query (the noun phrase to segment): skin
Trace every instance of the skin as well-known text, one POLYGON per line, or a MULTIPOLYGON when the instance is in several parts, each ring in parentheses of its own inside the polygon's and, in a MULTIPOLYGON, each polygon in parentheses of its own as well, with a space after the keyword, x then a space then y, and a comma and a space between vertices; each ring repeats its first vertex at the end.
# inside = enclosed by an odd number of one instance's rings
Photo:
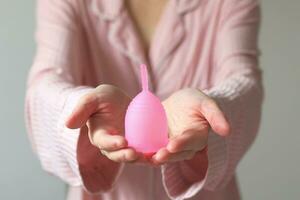
MULTIPOLYGON (((168 145, 149 158, 131 148, 127 148, 127 142, 124 136, 124 120, 127 107, 132 99, 125 92, 114 86, 110 85, 100 85, 90 93, 81 98, 75 109, 66 122, 66 126, 74 129, 81 128, 87 130, 91 144, 99 148, 102 154, 111 160, 117 162, 130 162, 145 163, 153 165, 160 165, 166 163, 192 159, 196 153, 206 148, 209 128, 213 128, 214 132, 222 136, 226 136, 230 133, 229 125, 220 109, 214 100, 207 96, 199 90, 188 88, 180 90, 173 94, 162 103, 164 107, 167 115, 169 130, 169 141, 168 145)), ((149 1, 131 0, 127 0, 126 5, 140 34, 146 49, 148 49, 160 17, 168 0, 153 0, 149 1)))
POLYGON ((138 159, 138 154, 133 148, 127 148, 127 142, 124 136, 124 121, 127 107, 132 99, 123 92, 123 91, 116 87, 111 85, 103 85, 105 84, 99 86, 92 92, 82 97, 72 113, 66 122, 66 126, 73 129, 81 128, 88 129, 88 135, 91 144, 99 148, 103 155, 116 162, 129 162, 138 159))
POLYGON ((131 98, 118 88, 111 85, 100 85, 93 91, 83 96, 66 122, 66 126, 73 129, 80 128, 88 129, 88 133, 91 144, 99 148, 102 154, 111 160, 117 162, 129 162, 146 163, 152 165, 160 165, 165 163, 192 159, 196 152, 200 151, 205 148, 207 144, 208 133, 210 126, 218 135, 225 136, 229 134, 229 125, 220 109, 213 99, 207 96, 199 90, 188 88, 180 90, 173 94, 162 103, 167 115, 169 130, 169 142, 167 146, 161 149, 149 159, 142 154, 127 146, 127 142, 124 136, 124 121, 126 110, 131 98))
POLYGON ((163 105, 167 115, 169 130, 169 142, 166 147, 159 150, 153 157, 153 162, 155 163, 162 164, 166 162, 173 162, 192 159, 196 153, 204 149, 207 144, 209 128, 212 128, 215 132, 221 136, 226 136, 230 133, 229 125, 220 109, 214 100, 209 97, 199 90, 190 88, 186 88, 178 91, 173 94, 163 102, 163 105))
POLYGON ((127 0, 125 1, 127 9, 133 21, 140 36, 141 41, 144 45, 146 51, 148 51, 153 36, 155 32, 155 29, 158 23, 166 5, 168 2, 168 0, 152 0, 148 1, 134 0, 127 0))

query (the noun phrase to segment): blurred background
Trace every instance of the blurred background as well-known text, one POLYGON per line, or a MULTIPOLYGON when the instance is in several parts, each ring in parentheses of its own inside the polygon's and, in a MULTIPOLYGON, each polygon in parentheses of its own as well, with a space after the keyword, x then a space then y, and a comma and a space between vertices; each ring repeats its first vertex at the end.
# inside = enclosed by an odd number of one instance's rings
MULTIPOLYGON (((238 167, 238 173, 241 191, 244 200, 265 200, 269 199, 276 200, 300 200, 300 133, 299 129, 300 123, 300 0, 263 0, 262 5, 263 19, 260 38, 260 44, 262 52, 261 65, 264 72, 264 81, 266 93, 263 111, 262 124, 258 138, 238 167)), ((0 0, 0 109, 0 123, 1 127, 0 150, 0 199, 13 200, 21 199, 28 200, 63 200, 65 196, 66 186, 59 180, 42 171, 38 160, 32 152, 25 130, 23 109, 26 77, 34 55, 35 49, 33 37, 35 24, 35 1, 31 0, 22 1, 16 0, 0 0)))

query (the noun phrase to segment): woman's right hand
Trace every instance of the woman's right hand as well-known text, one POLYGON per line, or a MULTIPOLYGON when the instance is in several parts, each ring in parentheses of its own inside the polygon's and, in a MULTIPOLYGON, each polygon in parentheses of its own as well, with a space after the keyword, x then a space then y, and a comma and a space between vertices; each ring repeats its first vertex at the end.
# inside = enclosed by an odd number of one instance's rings
POLYGON ((73 129, 80 128, 88 129, 87 130, 91 144, 99 148, 102 154, 111 160, 117 162, 132 162, 139 159, 139 154, 134 149, 127 147, 127 142, 124 136, 125 130, 124 125, 124 121, 127 108, 131 100, 131 98, 124 93, 121 89, 111 85, 100 85, 93 91, 83 96, 66 122, 66 126, 73 129))

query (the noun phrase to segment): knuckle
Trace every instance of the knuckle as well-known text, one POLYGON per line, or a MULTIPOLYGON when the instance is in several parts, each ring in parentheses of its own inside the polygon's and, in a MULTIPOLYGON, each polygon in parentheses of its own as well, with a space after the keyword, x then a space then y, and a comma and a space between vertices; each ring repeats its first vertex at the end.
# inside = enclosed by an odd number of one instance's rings
POLYGON ((102 84, 98 86, 97 87, 98 90, 104 90, 102 89, 106 90, 104 89, 109 89, 113 86, 112 85, 106 84, 102 84))
POLYGON ((81 102, 84 103, 90 102, 94 100, 94 95, 91 93, 89 93, 81 97, 81 102))
POLYGON ((86 95, 82 97, 80 101, 83 106, 88 109, 89 109, 93 108, 95 104, 97 101, 97 96, 92 93, 88 94, 86 94, 86 95))

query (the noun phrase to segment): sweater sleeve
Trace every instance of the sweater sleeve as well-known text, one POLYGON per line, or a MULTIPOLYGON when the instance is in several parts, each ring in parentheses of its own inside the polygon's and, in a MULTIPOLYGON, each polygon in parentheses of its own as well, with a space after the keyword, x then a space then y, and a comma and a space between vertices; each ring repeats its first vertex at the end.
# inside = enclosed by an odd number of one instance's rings
POLYGON ((228 0, 224 5, 224 13, 222 13, 220 29, 217 38, 215 50, 215 63, 217 66, 215 85, 204 92, 216 101, 225 115, 229 122, 231 127, 231 132, 230 136, 224 138, 214 133, 210 129, 207 150, 198 152, 192 160, 178 162, 174 164, 167 164, 162 167, 163 180, 166 191, 171 199, 184 199, 192 197, 202 190, 208 190, 212 191, 217 190, 225 186, 231 179, 239 162, 254 140, 258 131, 261 113, 261 106, 263 98, 263 92, 261 76, 261 71, 258 66, 258 61, 259 51, 257 45, 257 40, 260 18, 260 12, 259 3, 254 0, 228 0))
POLYGON ((100 154, 97 148, 90 144, 87 135, 87 130, 80 129, 72 130, 65 127, 65 123, 66 119, 71 113, 80 98, 84 95, 90 92, 94 88, 87 86, 83 86, 80 81, 78 70, 72 66, 72 46, 79 38, 78 31, 79 27, 74 8, 73 1, 65 0, 39 0, 37 6, 37 30, 36 34, 37 50, 33 65, 30 70, 28 78, 25 102, 25 118, 27 130, 34 150, 40 160, 44 170, 60 178, 65 182, 73 186, 82 186, 90 192, 97 192, 110 189, 121 170, 121 166, 109 160, 100 154))

